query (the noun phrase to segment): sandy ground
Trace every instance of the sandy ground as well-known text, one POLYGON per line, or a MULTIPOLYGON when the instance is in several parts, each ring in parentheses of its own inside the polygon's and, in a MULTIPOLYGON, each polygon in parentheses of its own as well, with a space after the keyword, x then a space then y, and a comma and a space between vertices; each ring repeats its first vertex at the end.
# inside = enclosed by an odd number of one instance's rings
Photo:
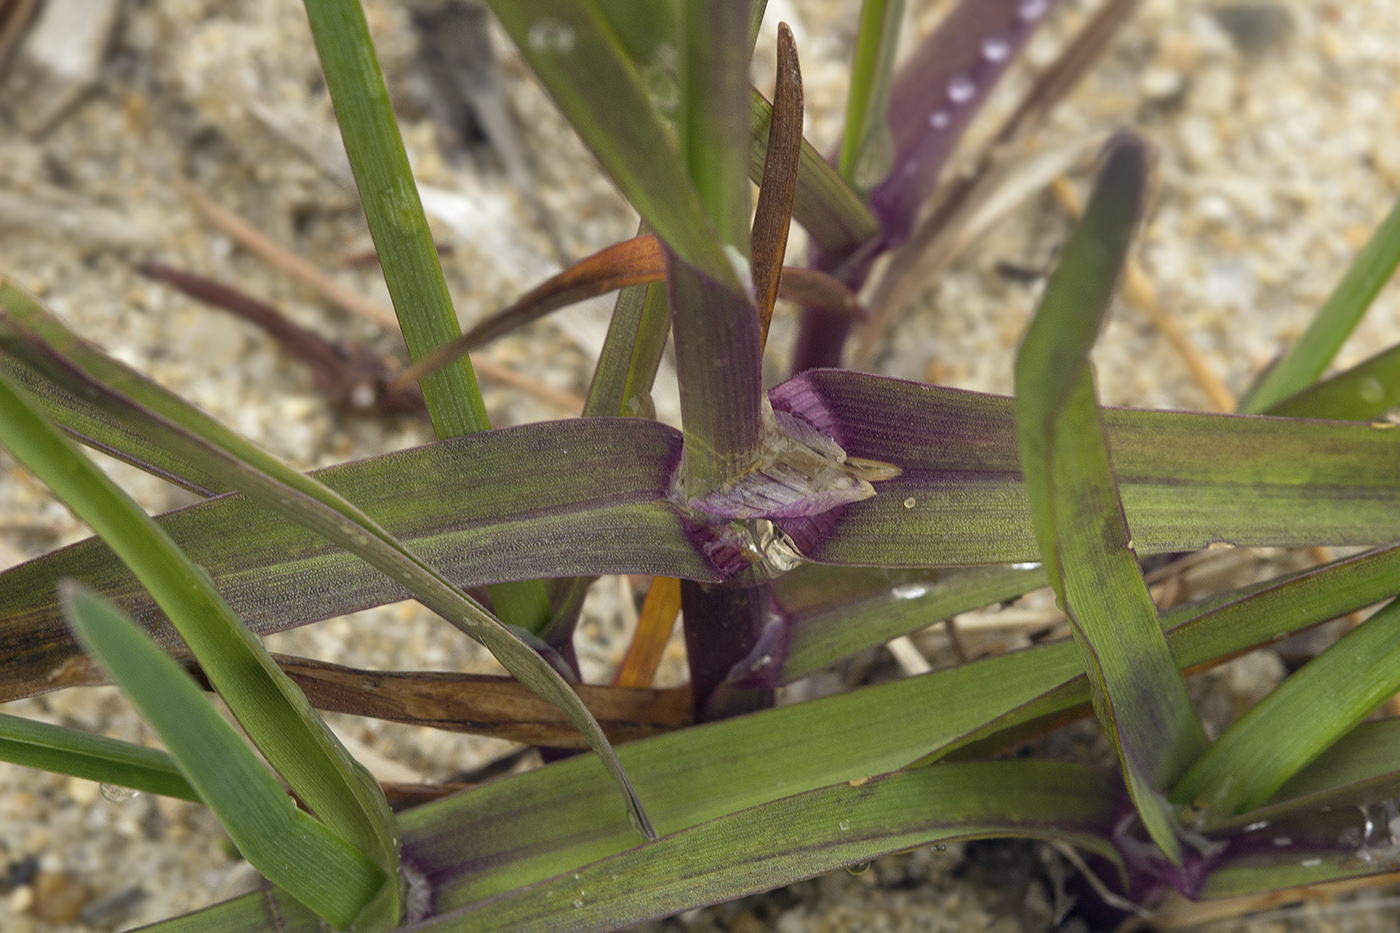
MULTIPOLYGON (((377 269, 343 265, 369 243, 356 200, 344 185, 333 120, 301 8, 286 0, 133 0, 115 7, 117 18, 93 86, 36 133, 37 104, 11 74, 0 92, 0 266, 91 338, 299 466, 313 467, 429 440, 426 422, 410 418, 353 419, 330 412, 305 371, 254 328, 196 304, 132 269, 152 258, 231 282, 324 334, 398 353, 398 337, 339 309, 268 266, 209 224, 169 182, 182 177, 348 287, 388 306, 377 269)), ((1228 4, 1148 0, 1071 100, 1036 140, 1035 152, 1053 152, 1127 125, 1146 135, 1158 153, 1158 189, 1138 257, 1165 308, 1229 390, 1237 393, 1307 322, 1399 191, 1400 27, 1389 2, 1228 4)), ((570 259, 632 234, 636 220, 556 117, 501 34, 494 34, 506 104, 524 155, 503 165, 495 152, 454 143, 434 119, 406 7, 379 0, 366 5, 418 180, 426 187, 457 308, 466 323, 506 303, 570 259)), ((225 898, 253 881, 202 807, 141 796, 131 799, 88 782, 0 764, 0 927, 10 932, 129 928, 225 898)), ((1009 391, 1014 344, 1032 310, 1037 286, 1003 270, 1045 268, 1070 224, 1057 200, 1038 190, 952 267, 915 290, 871 364, 879 372, 989 391, 1009 391)), ((688 916, 671 928, 745 930, 1043 930, 1048 888, 1001 891, 988 871, 949 874, 964 854, 956 849, 881 862, 861 876, 838 873, 761 901, 688 916)), ((493 660, 421 610, 403 604, 270 638, 273 648, 368 667, 495 670, 493 660)), ((1103 402, 1152 407, 1206 408, 1210 400, 1157 329, 1126 302, 1110 324, 1097 355, 1103 402)), ((769 13, 794 25, 807 83, 809 137, 824 147, 835 137, 857 8, 854 0, 772 0, 769 13)), ((337 717, 334 726, 378 774, 393 780, 441 780, 505 751, 503 743, 337 717)), ((584 393, 611 302, 604 299, 495 343, 487 356, 559 392, 584 393)), ((8 565, 85 536, 83 527, 0 454, 0 560, 8 565)), ((69 691, 6 706, 4 711, 145 742, 151 735, 111 689, 69 691)), ((627 641, 629 620, 616 578, 595 586, 579 639, 585 676, 604 678, 627 641)), ((1357 908, 1309 911, 1255 922, 1253 930, 1393 929, 1394 917, 1373 899, 1357 908)), ((1097 4, 1068 0, 991 111, 1006 105, 1097 4)), ((1341 355, 1345 366, 1400 338, 1395 289, 1388 288, 1341 355)), ((493 424, 513 424, 567 415, 556 403, 484 379, 493 424)), ((189 495, 117 464, 111 469, 151 511, 185 505, 189 495)), ((1269 658, 1211 683, 1226 708, 1279 675, 1269 658)), ((778 379, 793 323, 781 310, 771 343, 770 377, 778 379)), ((911 3, 914 28, 927 30, 947 3, 911 3)), ((657 408, 673 419, 676 406, 663 393, 657 408)), ((679 677, 675 651, 663 676, 679 677)), ((1083 192, 1085 167, 1070 175, 1083 192)))

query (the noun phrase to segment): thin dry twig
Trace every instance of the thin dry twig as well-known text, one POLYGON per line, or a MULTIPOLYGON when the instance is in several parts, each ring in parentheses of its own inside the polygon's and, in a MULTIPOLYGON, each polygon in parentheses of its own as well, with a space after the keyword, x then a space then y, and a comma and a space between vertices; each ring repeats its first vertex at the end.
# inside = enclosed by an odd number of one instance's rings
POLYGON ((236 214, 218 204, 192 184, 178 177, 174 179, 175 188, 194 205, 209 222, 268 264, 305 284, 336 305, 388 329, 398 330, 397 318, 392 311, 338 283, 314 265, 268 237, 236 214))
POLYGON ((256 325, 275 338, 284 349, 310 367, 316 385, 337 410, 352 413, 385 415, 424 411, 424 400, 416 385, 400 386, 393 384, 396 368, 383 356, 362 345, 348 342, 334 343, 286 318, 278 309, 256 300, 234 288, 199 275, 156 263, 148 263, 139 267, 141 273, 171 285, 187 295, 225 310, 256 325))
POLYGON ((1192 901, 1175 892, 1169 892, 1152 919, 1151 926, 1158 930, 1178 930, 1197 927, 1211 922, 1236 918, 1248 914, 1277 908, 1302 901, 1325 901, 1346 892, 1384 886, 1400 882, 1400 872, 1385 875, 1362 877, 1257 894, 1200 901, 1192 901))
MULTIPOLYGON (((174 185, 214 225, 262 260, 310 287, 323 297, 342 308, 394 331, 399 329, 397 318, 392 311, 338 283, 315 266, 259 231, 242 218, 218 204, 187 181, 177 178, 174 185)), ((470 361, 476 371, 501 383, 521 390, 570 412, 582 412, 585 403, 581 397, 546 386, 510 368, 473 354, 470 361)))

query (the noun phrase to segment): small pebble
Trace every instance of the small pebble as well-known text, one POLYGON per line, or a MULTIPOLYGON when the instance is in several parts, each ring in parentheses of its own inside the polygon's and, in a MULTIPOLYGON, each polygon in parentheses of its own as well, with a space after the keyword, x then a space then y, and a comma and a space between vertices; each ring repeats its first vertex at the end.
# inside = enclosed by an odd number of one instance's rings
POLYGON ((130 915, 132 911, 146 896, 146 892, 141 886, 133 886, 110 893, 89 903, 82 909, 79 918, 82 923, 91 926, 112 926, 120 922, 130 915))
POLYGON ((36 878, 33 887, 33 901, 34 913, 39 919, 54 923, 71 923, 77 920, 91 895, 86 887, 62 873, 46 872, 41 871, 36 878))
POLYGON ((26 884, 12 890, 8 896, 6 906, 11 915, 17 915, 25 913, 34 905, 34 890, 32 886, 26 884))
POLYGON ((39 858, 33 855, 12 861, 7 868, 3 884, 4 888, 9 889, 19 888, 30 884, 38 873, 39 869, 39 858))
POLYGON ((1213 8, 1212 13, 1216 21, 1241 53, 1251 56, 1262 54, 1282 44, 1293 33, 1294 23, 1292 15, 1285 6, 1274 2, 1237 2, 1221 4, 1213 8))

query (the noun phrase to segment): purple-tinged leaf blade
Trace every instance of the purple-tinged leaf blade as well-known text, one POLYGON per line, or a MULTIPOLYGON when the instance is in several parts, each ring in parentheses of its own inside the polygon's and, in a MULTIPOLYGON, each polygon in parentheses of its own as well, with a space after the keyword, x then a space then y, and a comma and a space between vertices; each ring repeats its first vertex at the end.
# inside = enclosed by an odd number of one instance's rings
MULTIPOLYGON (((1227 847, 1194 895, 1201 898, 1218 898, 1306 887, 1346 879, 1393 873, 1399 850, 1388 825, 1377 825, 1376 818, 1387 818, 1387 808, 1349 806, 1333 810, 1321 810, 1271 822, 1247 832, 1242 830, 1226 838, 1227 847)), ((1388 815, 1395 815, 1393 804, 1388 815)))
MULTIPOLYGON (((1105 409, 1103 413, 1114 467, 1137 552, 1154 553, 1232 546, 1381 545, 1400 539, 1400 479, 1394 467, 1400 455, 1400 432, 1391 426, 1176 412, 1105 409)), ((1021 479, 1010 399, 839 370, 814 370, 788 381, 769 392, 775 410, 787 411, 836 441, 849 457, 890 463, 902 469, 899 476, 876 485, 877 496, 847 506, 828 534, 806 541, 788 529, 809 560, 844 565, 921 567, 1039 561, 1021 479)))
POLYGON ((888 178, 871 192, 871 208, 882 224, 889 247, 904 241, 920 208, 930 195, 956 143, 1033 32, 1055 5, 1055 0, 961 0, 898 72, 890 97, 888 120, 894 139, 893 168, 888 178))
MULTIPOLYGON (((720 580, 683 535, 679 518, 664 501, 680 451, 680 436, 669 427, 640 419, 593 419, 503 429, 316 471, 311 475, 356 505, 461 588, 502 580, 609 573, 625 566, 641 573, 720 580)), ((243 497, 233 494, 161 516, 159 524, 215 581, 225 599, 255 632, 263 634, 409 597, 408 591, 355 557, 243 497)), ((47 680, 77 651, 58 616, 52 590, 59 577, 74 577, 114 598, 166 646, 175 638, 148 597, 101 542, 90 539, 16 567, 3 576, 7 600, 0 626, 0 695, 6 699, 54 688, 47 680)))
MULTIPOLYGON (((178 451, 210 472, 219 473, 249 499, 331 544, 351 553, 402 586, 426 606, 486 646, 507 670, 565 712, 603 761, 623 795, 633 824, 647 838, 655 838, 646 816, 597 721, 562 677, 515 628, 504 624, 363 511, 330 488, 284 464, 183 401, 171 396, 168 416, 153 411, 115 388, 129 382, 143 387, 144 382, 66 332, 57 346, 49 343, 7 313, 0 316, 0 340, 6 351, 71 393, 79 395, 178 451), (82 368, 81 359, 96 359, 107 383, 82 368)), ((192 609, 178 601, 185 586, 155 588, 136 556, 149 550, 128 542, 122 558, 149 589, 195 651, 189 619, 208 617, 207 606, 215 605, 225 620, 235 618, 202 570, 197 574, 204 600, 192 609)), ((242 623, 233 625, 240 648, 253 650, 268 675, 283 678, 242 623)), ((177 557, 186 574, 193 565, 143 512, 139 527, 177 557)), ((293 723, 307 720, 324 731, 324 726, 307 707, 293 723)), ((371 796, 387 816, 382 794, 375 785, 371 796)), ((120 552, 118 535, 107 531, 103 538, 120 552)), ((321 744, 344 755, 333 736, 321 744)), ((305 699, 288 685, 290 699, 305 699)), ((289 776, 294 788, 305 797, 307 793, 289 776)), ((229 652, 214 652, 208 657, 230 657, 229 652)), ((274 749, 259 743, 271 760, 274 749)), ((386 851, 396 858, 392 844, 386 851)), ((45 437, 55 429, 46 426, 45 437)))

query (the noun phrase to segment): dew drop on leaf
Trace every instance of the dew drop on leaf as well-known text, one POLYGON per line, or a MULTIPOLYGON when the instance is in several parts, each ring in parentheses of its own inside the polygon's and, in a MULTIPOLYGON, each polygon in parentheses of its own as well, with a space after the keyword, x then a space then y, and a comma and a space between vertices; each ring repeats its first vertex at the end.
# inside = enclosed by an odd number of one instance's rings
POLYGON ((956 104, 966 103, 975 96, 977 89, 973 80, 967 74, 957 74, 950 78, 947 89, 947 95, 950 101, 956 104))
POLYGON ((844 832, 849 831, 850 827, 850 820, 841 820, 838 824, 839 829, 844 832))
POLYGON ((1009 41, 1000 35, 993 35, 985 38, 981 45, 981 51, 983 58, 990 62, 996 63, 1004 61, 1010 55, 1011 45, 1009 41))
POLYGON ((904 508, 909 509, 913 509, 917 503, 915 497, 909 497, 904 500, 903 503, 904 508))
POLYGON ((1021 0, 1018 6, 1018 15, 1023 22, 1033 22, 1043 17, 1048 10, 1051 0, 1021 0))
POLYGON ((565 23, 553 18, 543 18, 531 25, 527 34, 527 42, 532 50, 542 53, 566 54, 572 50, 575 44, 576 37, 573 29, 565 23))
POLYGON ((140 793, 135 789, 116 784, 102 783, 100 787, 100 794, 109 801, 120 803, 128 801, 136 797, 140 793))
POLYGON ((655 62, 643 68, 641 78, 648 94, 658 109, 664 114, 669 115, 674 113, 679 103, 680 94, 678 85, 671 73, 655 62))

